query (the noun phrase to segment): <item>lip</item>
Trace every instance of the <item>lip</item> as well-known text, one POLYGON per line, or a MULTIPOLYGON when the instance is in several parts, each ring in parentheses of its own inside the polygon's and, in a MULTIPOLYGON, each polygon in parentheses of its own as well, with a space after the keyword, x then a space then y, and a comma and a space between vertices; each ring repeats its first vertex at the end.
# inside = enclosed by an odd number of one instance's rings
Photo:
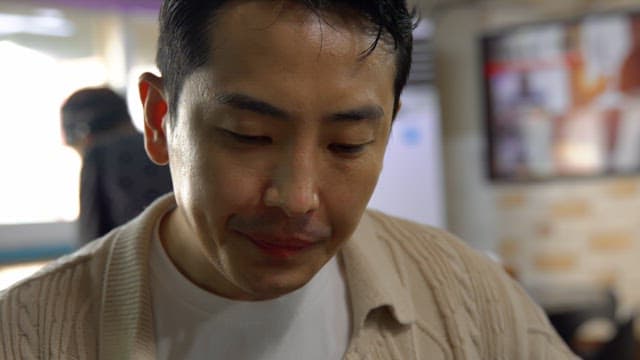
POLYGON ((237 232, 245 237, 265 253, 273 257, 280 258, 289 258, 303 252, 316 245, 316 243, 302 238, 303 237, 290 236, 282 237, 259 234, 250 234, 237 232))

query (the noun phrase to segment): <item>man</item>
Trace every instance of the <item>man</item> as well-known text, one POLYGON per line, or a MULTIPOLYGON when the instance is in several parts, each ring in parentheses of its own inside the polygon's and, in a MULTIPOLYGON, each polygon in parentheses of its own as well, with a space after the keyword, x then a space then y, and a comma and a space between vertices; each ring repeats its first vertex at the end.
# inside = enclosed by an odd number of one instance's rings
POLYGON ((136 216, 157 197, 172 190, 170 174, 167 168, 158 166, 152 163, 145 153, 143 136, 133 126, 125 99, 110 88, 83 88, 70 95, 61 108, 61 121, 65 143, 75 149, 82 158, 82 166, 80 184, 80 212, 78 222, 78 237, 81 244, 86 243, 109 232, 114 228, 127 222, 136 216))
POLYGON ((1 299, 0 352, 15 357, 41 356, 116 359, 573 359, 542 313, 499 268, 444 232, 364 210, 378 178, 391 126, 410 61, 412 19, 403 1, 215 1, 167 0, 161 12, 158 64, 163 77, 143 74, 139 87, 146 114, 145 133, 147 151, 153 162, 170 165, 175 194, 161 198, 135 220, 7 292, 1 299))

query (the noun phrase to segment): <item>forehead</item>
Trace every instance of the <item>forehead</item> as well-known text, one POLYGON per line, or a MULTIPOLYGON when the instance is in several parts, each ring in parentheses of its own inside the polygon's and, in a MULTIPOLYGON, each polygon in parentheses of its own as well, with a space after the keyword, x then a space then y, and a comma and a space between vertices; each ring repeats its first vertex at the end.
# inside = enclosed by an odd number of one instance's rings
POLYGON ((266 67, 276 70, 285 69, 291 74, 302 71, 318 70, 329 63, 333 65, 335 71, 347 71, 353 74, 371 67, 394 67, 395 54, 392 48, 384 41, 380 41, 373 52, 367 56, 363 56, 375 41, 371 24, 348 11, 339 14, 336 10, 329 12, 315 12, 298 3, 287 1, 232 1, 223 6, 216 14, 210 35, 212 50, 208 57, 210 65, 214 68, 223 66, 225 74, 234 75, 236 70, 244 75, 260 71, 266 67))
MULTIPOLYGON (((332 8, 313 10, 303 4, 292 1, 282 0, 280 1, 232 1, 221 7, 215 16, 214 27, 214 44, 222 45, 227 40, 247 40, 256 35, 260 38, 271 40, 276 40, 275 38, 289 37, 306 38, 315 37, 319 40, 326 33, 341 34, 344 40, 353 35, 368 39, 377 30, 372 23, 365 20, 354 11, 347 8, 342 9, 332 8)), ((359 49, 360 53, 367 48, 359 49)))
POLYGON ((395 67, 395 54, 381 42, 367 57, 362 56, 375 39, 356 19, 330 14, 320 17, 304 7, 285 1, 232 1, 221 8, 217 13, 209 34, 210 51, 207 63, 188 76, 182 88, 177 116, 191 118, 190 112, 195 111, 200 114, 199 118, 211 117, 216 106, 216 93, 238 93, 248 95, 287 111, 293 118, 302 119, 319 118, 328 114, 369 105, 381 107, 389 123, 393 112, 395 67))

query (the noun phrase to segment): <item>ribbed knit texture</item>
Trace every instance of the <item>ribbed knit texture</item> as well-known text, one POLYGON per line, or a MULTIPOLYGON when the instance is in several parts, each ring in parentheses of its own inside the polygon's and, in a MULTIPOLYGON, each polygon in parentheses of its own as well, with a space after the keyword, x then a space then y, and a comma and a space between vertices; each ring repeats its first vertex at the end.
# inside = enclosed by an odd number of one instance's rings
POLYGON ((96 311, 92 308, 98 303, 90 295, 73 284, 87 284, 85 258, 79 258, 46 275, 36 276, 22 283, 19 291, 11 293, 7 297, 0 295, 0 359, 86 359, 95 358, 95 323, 91 317, 96 311))
MULTIPOLYGON (((446 232, 369 211, 363 217, 361 224, 340 253, 349 289, 352 315, 352 338, 345 359, 489 359, 493 360, 532 359, 575 359, 552 329, 543 313, 499 267, 446 232)), ((31 278, 0 294, 0 359, 154 359, 155 350, 148 265, 149 243, 153 227, 164 212, 176 203, 170 195, 158 200, 138 218, 70 256, 58 260, 31 278)))
POLYGON ((148 259, 146 255, 149 253, 149 241, 136 241, 136 239, 151 238, 154 224, 142 222, 134 232, 124 232, 114 245, 108 263, 110 268, 106 271, 105 290, 103 297, 104 304, 101 321, 102 327, 100 353, 102 358, 126 359, 132 354, 137 354, 147 359, 153 358, 155 348, 153 344, 152 311, 149 284, 148 259), (125 321, 114 321, 121 318, 125 321))
MULTIPOLYGON (((379 261, 370 263, 372 267, 381 266, 381 271, 358 264, 358 270, 369 274, 377 272, 378 279, 357 279, 366 283, 382 283, 394 281, 404 289, 391 290, 411 298, 415 310, 413 322, 404 320, 404 327, 394 322, 394 313, 402 312, 400 301, 389 301, 389 306, 369 313, 367 321, 375 323, 376 327, 363 326, 376 334, 366 334, 366 353, 377 359, 490 359, 501 360, 524 359, 576 359, 551 327, 543 312, 499 266, 451 235, 443 231, 385 215, 375 211, 369 211, 362 222, 371 230, 363 241, 363 233, 358 234, 345 248, 345 264, 362 253, 379 261), (384 257, 390 259, 390 268, 380 263, 384 257), (381 240, 377 251, 373 249, 374 239, 381 240), (412 336, 402 337, 403 332, 411 332, 412 336), (410 346, 402 346, 402 341, 408 342, 410 346), (415 352, 406 351, 413 347, 415 352)), ((355 352, 348 359, 364 359, 355 352)))

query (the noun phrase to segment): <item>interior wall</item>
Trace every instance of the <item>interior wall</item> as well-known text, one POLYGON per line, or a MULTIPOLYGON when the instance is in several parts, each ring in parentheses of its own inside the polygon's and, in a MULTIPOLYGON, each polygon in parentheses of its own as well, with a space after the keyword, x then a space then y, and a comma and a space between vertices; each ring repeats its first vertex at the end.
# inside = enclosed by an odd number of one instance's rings
POLYGON ((441 105, 448 228, 476 248, 499 253, 505 263, 514 268, 525 285, 532 287, 583 283, 615 287, 619 291, 623 304, 632 307, 640 303, 640 292, 636 286, 640 280, 640 222, 637 217, 640 209, 640 177, 608 178, 573 181, 562 181, 517 185, 500 185, 489 182, 486 172, 484 115, 478 37, 485 31, 507 25, 581 15, 589 12, 638 5, 635 1, 557 1, 530 2, 498 2, 448 7, 431 14, 436 24, 435 43, 437 82, 441 105))
POLYGON ((436 85, 440 98, 443 139, 446 203, 448 228, 475 247, 484 250, 491 250, 495 248, 495 213, 488 205, 491 201, 491 189, 485 179, 482 152, 483 133, 479 109, 482 108, 478 91, 480 87, 478 73, 479 69, 476 37, 481 27, 478 17, 479 10, 474 7, 461 7, 451 10, 447 15, 436 18, 436 34, 434 40, 436 63, 436 85))

